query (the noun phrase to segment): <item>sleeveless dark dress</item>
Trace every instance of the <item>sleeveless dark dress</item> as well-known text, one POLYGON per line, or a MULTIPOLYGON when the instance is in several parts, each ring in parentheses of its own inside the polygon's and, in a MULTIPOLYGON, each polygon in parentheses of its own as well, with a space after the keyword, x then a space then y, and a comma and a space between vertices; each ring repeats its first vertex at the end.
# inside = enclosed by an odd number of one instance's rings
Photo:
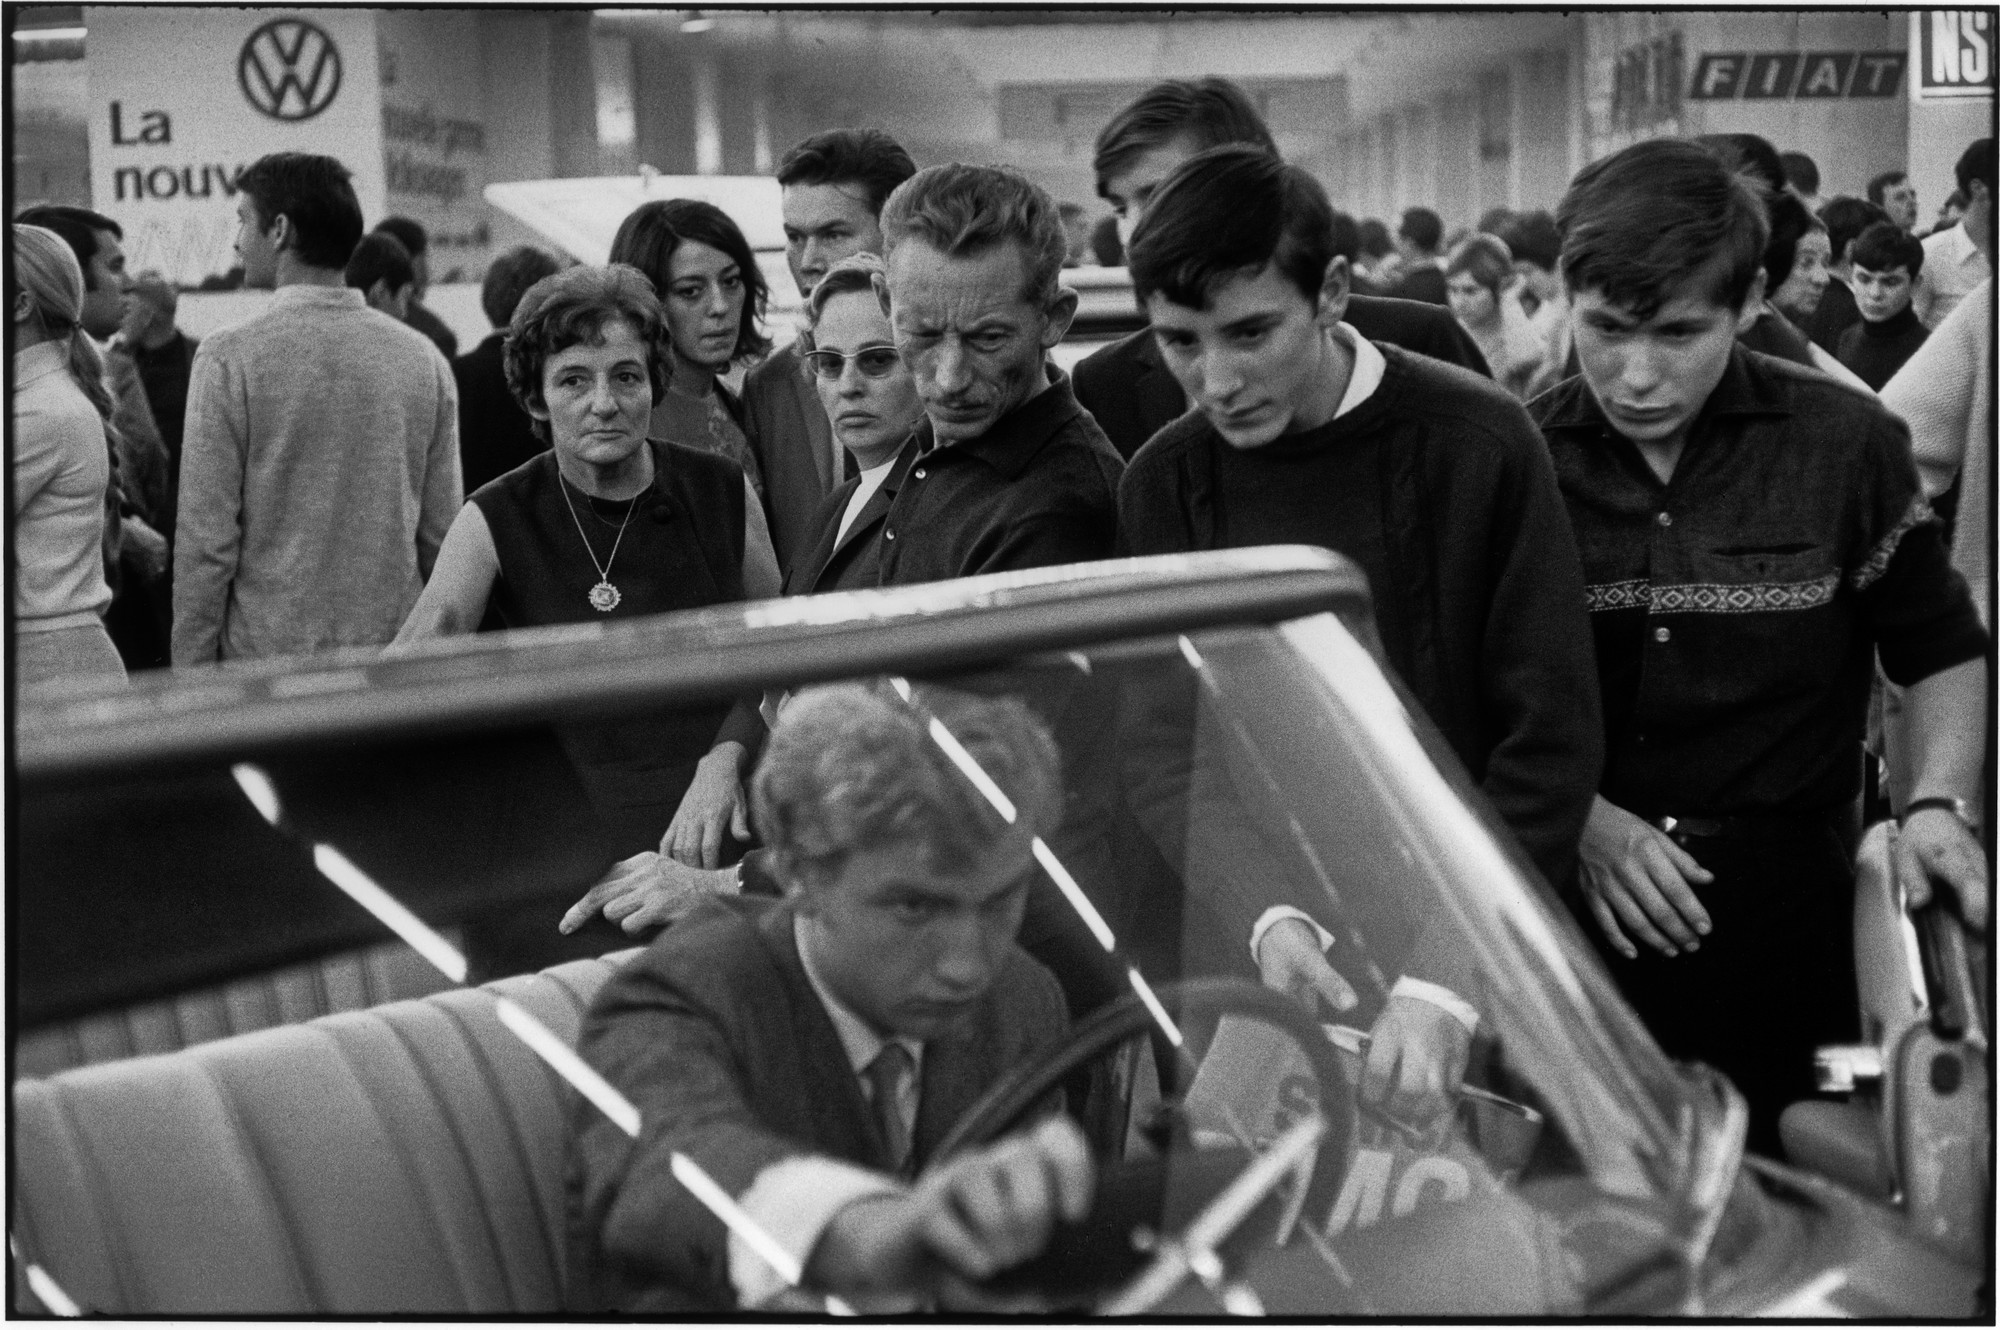
MULTIPOLYGON (((483 486, 471 496, 489 526, 500 569, 489 599, 488 616, 509 628, 624 619, 743 600, 744 472, 726 457, 649 439, 656 467, 652 485, 629 503, 594 499, 562 480, 551 449, 483 486), (608 579, 621 592, 618 605, 607 613, 593 607, 589 595, 609 557, 608 579), (579 522, 598 561, 586 553, 579 522)), ((560 726, 556 731, 605 829, 607 862, 657 847, 701 759, 713 746, 731 705, 723 703, 624 717, 618 721, 560 726)), ((521 921, 523 936, 504 942, 480 927, 467 927, 476 971, 497 975, 550 964, 571 954, 594 954, 633 941, 602 920, 565 940, 553 926, 581 890, 521 921)))

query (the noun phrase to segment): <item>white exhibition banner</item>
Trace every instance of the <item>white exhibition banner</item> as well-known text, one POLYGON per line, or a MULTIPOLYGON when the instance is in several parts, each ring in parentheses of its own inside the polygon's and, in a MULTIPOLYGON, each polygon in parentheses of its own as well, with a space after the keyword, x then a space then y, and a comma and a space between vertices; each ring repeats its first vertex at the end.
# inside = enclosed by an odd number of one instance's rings
POLYGON ((171 6, 126 8, 93 6, 87 9, 91 172, 94 207, 120 223, 131 269, 157 269, 183 288, 215 287, 235 265, 236 177, 259 157, 279 150, 332 154, 348 167, 366 219, 383 215, 385 190, 376 12, 356 9, 235 9, 171 6))

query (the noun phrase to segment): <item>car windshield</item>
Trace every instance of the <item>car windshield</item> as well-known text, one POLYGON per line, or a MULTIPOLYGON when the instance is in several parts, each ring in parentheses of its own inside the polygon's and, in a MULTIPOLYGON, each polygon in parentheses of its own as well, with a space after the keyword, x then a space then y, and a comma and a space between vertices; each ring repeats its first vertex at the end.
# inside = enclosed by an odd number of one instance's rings
MULTIPOLYGON (((1051 848, 1089 905, 1061 904, 1098 917, 1099 983, 1145 1006, 1144 986, 1163 992, 1182 1048, 1185 1139, 1186 1213, 1213 1192, 1195 1181, 1206 1145, 1249 1156, 1318 1104, 1330 1125, 1296 1218, 1326 1242, 1291 1242, 1289 1262, 1238 1250, 1267 1311, 1292 1288, 1299 1313, 1544 1315, 1578 1313, 1615 1304, 1633 1283, 1665 1276, 1685 1235, 1676 1229, 1692 1144, 1704 1120, 1698 1093, 1658 1052, 1521 859, 1494 834, 1462 771, 1338 618, 1328 613, 1272 628, 1227 628, 1030 660, 942 683, 1023 698, 1050 722, 1064 756, 1071 805, 1051 848), (1463 1093, 1453 1111, 1414 1123, 1360 1101, 1369 1038, 1391 997, 1414 980, 1445 989, 1477 1013, 1463 1093), (1309 919, 1352 1004, 1315 1003, 1330 1061, 1253 1013, 1183 1010, 1172 995, 1194 980, 1261 981, 1250 941, 1275 916, 1309 919)), ((1050 896, 1041 918, 1032 907, 1023 940, 1057 965, 1071 991, 1092 986, 1091 948, 1050 896)), ((1141 1055, 1125 1123, 1140 1122, 1162 1076, 1155 1041, 1141 1055)), ((1168 1309, 1214 1313, 1199 1302, 1168 1309)))
MULTIPOLYGON (((1064 818, 1046 837, 1020 941, 1058 975, 1076 1015, 1116 1008, 1127 1016, 1090 1065, 1063 1067, 1058 1081, 1116 1183, 1145 1196, 1093 1277, 1043 1269, 1045 1306, 1206 1316, 1248 1306, 1279 1314, 1541 1316, 1642 1309, 1679 1290, 1700 1217, 1688 1201, 1716 1115, 1711 1096, 1662 1057, 1441 741, 1376 664, 1362 619, 1327 613, 1034 650, 981 652, 903 672, 885 647, 860 675, 793 649, 791 674, 754 677, 769 716, 797 689, 842 676, 897 690, 915 707, 932 687, 1019 698, 1048 725, 1063 759, 1064 818), (1392 1009, 1410 1005, 1463 1029, 1463 1088, 1437 1112, 1413 1112, 1370 1083, 1371 1052, 1393 1035, 1392 1009), (1142 1304, 1120 1305, 1154 1249, 1192 1253, 1191 1279, 1161 1279, 1142 1304), (1253 1196, 1228 1187, 1271 1150, 1284 1156, 1253 1196), (1300 937, 1319 966, 1273 966, 1300 937)), ((410 688, 382 693, 392 724, 361 742, 308 740, 263 762, 296 832, 335 849, 435 924, 473 915, 481 893, 581 892, 605 868, 561 757, 564 717, 441 730, 410 688)), ((83 875, 151 881, 178 855, 203 862, 206 920, 177 905, 173 925, 229 937, 210 970, 309 933, 354 944, 380 933, 259 822, 223 743, 201 760, 162 765, 128 781, 57 782, 25 803, 19 826, 29 888, 22 923, 53 941, 25 958, 28 1023, 79 1005, 62 985, 107 964, 157 990, 188 981, 198 948, 127 947, 100 932, 81 952, 34 884, 83 875)), ((305 728, 407 667, 455 697, 530 697, 530 681, 506 678, 506 642, 444 644, 360 671, 332 667, 257 682, 257 699, 284 698, 305 728)), ((226 728, 230 674, 132 698, 69 703, 70 717, 210 711, 189 734, 226 728)), ((858 607, 833 597, 745 609, 734 632, 854 621, 858 607)), ((32 718, 31 755, 82 744, 53 711, 32 718)), ((578 677, 591 663, 592 635, 556 629, 535 639, 576 653, 578 677)), ((689 714, 743 688, 712 680, 678 707, 689 714)), ((694 632, 702 661, 727 657, 728 642, 694 632)))

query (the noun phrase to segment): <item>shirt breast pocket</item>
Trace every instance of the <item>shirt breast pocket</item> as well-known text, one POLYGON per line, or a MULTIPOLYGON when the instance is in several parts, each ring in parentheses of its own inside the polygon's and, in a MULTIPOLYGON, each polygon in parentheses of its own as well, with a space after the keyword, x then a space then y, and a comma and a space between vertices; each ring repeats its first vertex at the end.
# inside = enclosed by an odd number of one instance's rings
POLYGON ((1727 645, 1723 654, 1737 661, 1742 672, 1732 685, 1749 695, 1790 695, 1825 688, 1845 656, 1844 616, 1835 611, 1841 575, 1831 546, 1799 538, 1738 534, 1689 553, 1691 579, 1686 586, 1664 589, 1668 603, 1655 609, 1701 615, 1727 645))

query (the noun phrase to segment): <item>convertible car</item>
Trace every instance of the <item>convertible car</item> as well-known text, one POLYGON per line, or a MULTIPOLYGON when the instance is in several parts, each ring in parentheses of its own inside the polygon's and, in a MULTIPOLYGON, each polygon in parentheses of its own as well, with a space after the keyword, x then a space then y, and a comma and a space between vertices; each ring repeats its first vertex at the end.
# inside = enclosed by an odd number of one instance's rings
MULTIPOLYGON (((1715 1072, 1667 1060, 1617 995, 1563 903, 1540 881, 1429 725, 1380 666, 1364 581, 1326 551, 1276 548, 1062 569, 444 642, 404 656, 359 655, 140 679, 119 693, 45 696, 16 712, 14 832, 12 1305, 19 1311, 121 1315, 561 1315, 565 1307, 563 1149, 578 1090, 562 1055, 592 994, 629 950, 465 987, 465 954, 492 913, 577 899, 613 865, 562 746, 567 727, 858 678, 1018 696, 1047 721, 1063 754, 1067 816, 1047 842, 1022 941, 1059 975, 1075 1018, 1066 1044, 993 1087, 936 1155, 1004 1133, 1059 1090, 1100 1156, 1096 1207, 1039 1258, 994 1280, 994 1305, 1061 1315, 1377 1317, 1990 1316, 1987 1070, 1983 1018, 1949 956, 1883 990, 1900 1014, 1827 1064, 1876 1097, 1813 1106, 1795 1164, 1745 1156, 1743 1101, 1715 1072), (1445 986, 1478 1015, 1464 1088, 1451 1110, 1416 1123, 1364 1106, 1357 1085, 1376 1016, 1405 977, 1445 986), (1354 1001, 1317 1007, 1261 983, 1251 941, 1276 918, 1308 921, 1354 1001), (1895 1123, 1919 1106, 1971 1108, 1972 1127, 1905 1142, 1895 1123)), ((1875 932, 1900 947, 1909 931, 1898 913, 1875 932)), ((824 1309, 795 1291, 779 1309, 824 1309)))

